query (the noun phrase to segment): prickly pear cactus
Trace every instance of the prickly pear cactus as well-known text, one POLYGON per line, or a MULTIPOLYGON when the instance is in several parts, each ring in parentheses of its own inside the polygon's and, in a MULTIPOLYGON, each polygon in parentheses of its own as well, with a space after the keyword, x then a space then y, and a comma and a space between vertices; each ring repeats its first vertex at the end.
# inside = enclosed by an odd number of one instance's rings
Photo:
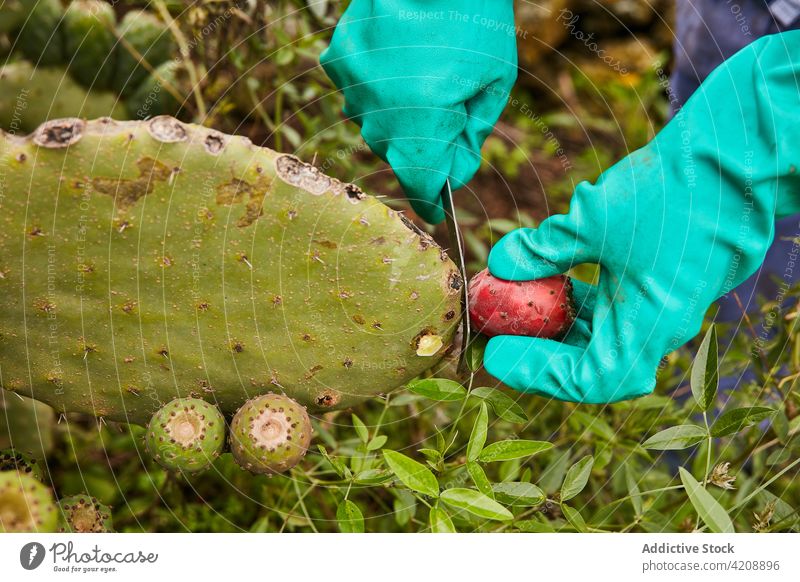
POLYGON ((230 415, 252 396, 279 390, 315 411, 346 407, 402 385, 436 363, 450 346, 459 313, 460 276, 444 251, 400 214, 351 185, 340 183, 294 157, 259 148, 247 140, 159 116, 147 122, 60 120, 46 123, 29 137, 0 136, 0 166, 3 176, 0 207, 0 379, 3 388, 34 397, 61 411, 82 411, 120 421, 143 423, 164 403, 178 397, 203 397, 230 415), (442 347, 431 355, 432 335, 442 339, 442 347))
POLYGON ((67 64, 72 75, 86 86, 98 89, 106 89, 110 86, 115 67, 115 51, 116 39, 113 32, 116 22, 116 16, 111 5, 101 0, 72 0, 63 13, 63 28, 65 39, 66 53, 69 57, 67 64))
POLYGON ((0 472, 14 470, 22 474, 26 474, 31 476, 37 480, 42 482, 42 471, 41 466, 36 459, 26 454, 19 452, 14 449, 5 449, 0 451, 0 472))
POLYGON ((58 523, 58 512, 50 490, 43 484, 30 475, 21 473, 17 471, 1 471, 0 476, 0 533, 27 532, 47 533, 55 531, 58 523))
POLYGON ((225 421, 219 410, 211 404, 203 400, 195 398, 180 398, 172 401, 160 409, 151 419, 147 427, 146 440, 147 447, 154 459, 166 469, 176 471, 197 472, 208 468, 221 452, 225 441, 225 421))
POLYGON ((37 67, 48 66, 63 63, 66 59, 66 51, 65 40, 62 28, 64 11, 59 0, 25 0, 23 3, 29 11, 17 24, 21 25, 21 29, 15 43, 24 55, 37 67))
POLYGON ((266 394, 248 401, 235 414, 231 423, 230 436, 231 451, 237 463, 242 467, 255 474, 272 474, 286 471, 296 465, 305 455, 311 440, 312 432, 311 422, 305 408, 286 396, 277 394, 266 394))
POLYGON ((142 63, 142 59, 154 67, 169 60, 171 55, 175 49, 171 34, 166 25, 148 12, 140 10, 133 10, 123 17, 118 27, 118 32, 120 43, 117 48, 117 58, 111 87, 120 94, 126 95, 136 90, 151 74, 142 63))
POLYGON ((83 494, 59 499, 60 521, 57 531, 73 533, 104 533, 113 532, 111 511, 109 507, 101 503, 96 498, 83 494))

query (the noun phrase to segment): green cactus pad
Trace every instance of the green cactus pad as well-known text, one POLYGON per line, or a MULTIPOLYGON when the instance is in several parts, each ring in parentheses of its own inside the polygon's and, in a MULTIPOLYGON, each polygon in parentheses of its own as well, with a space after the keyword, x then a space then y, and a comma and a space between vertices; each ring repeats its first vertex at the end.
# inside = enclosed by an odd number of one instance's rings
POLYGON ((0 476, 0 533, 27 532, 47 533, 55 531, 58 523, 58 512, 51 491, 43 484, 30 475, 21 473, 17 471, 1 471, 0 476))
POLYGON ((150 74, 148 68, 142 64, 142 59, 154 69, 169 59, 175 49, 171 34, 165 24, 148 12, 139 10, 133 10, 124 16, 118 27, 118 34, 120 42, 117 48, 117 59, 112 84, 112 88, 119 93, 126 95, 132 93, 150 74))
POLYGON ((104 533, 113 532, 112 515, 109 507, 101 503, 96 498, 83 494, 59 499, 60 521, 57 531, 73 533, 104 533))
POLYGON ((251 396, 280 390, 315 412, 345 407, 399 387, 434 365, 449 348, 459 316, 460 275, 443 250, 402 215, 350 185, 328 177, 294 157, 254 146, 249 140, 159 116, 146 122, 60 120, 48 122, 27 138, 0 134, 0 163, 4 178, 0 217, 0 386, 51 404, 57 412, 80 411, 125 422, 147 423, 158 406, 176 396, 203 397, 231 415, 251 396), (441 336, 444 346, 434 355, 417 355, 420 339, 428 334, 441 336))
POLYGON ((101 0, 72 0, 63 13, 63 33, 65 38, 66 52, 69 57, 68 67, 73 77, 86 87, 101 90, 109 88, 114 72, 117 40, 114 34, 116 16, 111 5, 101 0))
POLYGON ((30 14, 25 16, 22 20, 22 26, 17 36, 16 45, 27 58, 37 67, 56 65, 66 62, 66 43, 62 26, 62 19, 64 11, 59 0, 28 0, 23 3, 31 5, 30 14))
POLYGON ((105 91, 89 91, 72 79, 62 67, 44 67, 36 68, 26 60, 0 66, 0 128, 15 133, 26 133, 34 130, 46 120, 67 117, 96 117, 124 115, 126 111, 124 105, 113 93, 105 91))
POLYGON ((19 452, 14 449, 5 449, 0 451, 0 472, 9 471, 17 471, 22 474, 29 475, 42 482, 42 471, 40 463, 34 458, 24 453, 19 452))
POLYGON ((147 428, 146 437, 147 448, 156 461, 168 470, 192 472, 206 470, 221 453, 225 440, 225 421, 220 411, 213 405, 203 400, 195 398, 179 398, 170 402, 159 410, 152 418, 147 428))
POLYGON ((255 474, 272 474, 284 472, 295 466, 305 455, 311 440, 312 428, 310 420, 305 408, 287 396, 276 394, 265 394, 246 402, 233 417, 230 430, 230 449, 237 463, 243 468, 255 474))

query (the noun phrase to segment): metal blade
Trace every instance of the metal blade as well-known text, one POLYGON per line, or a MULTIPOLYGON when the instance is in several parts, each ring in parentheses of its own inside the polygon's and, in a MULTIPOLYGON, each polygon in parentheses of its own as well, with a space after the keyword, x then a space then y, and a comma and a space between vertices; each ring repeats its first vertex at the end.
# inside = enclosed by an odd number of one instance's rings
POLYGON ((464 249, 464 244, 455 213, 452 189, 448 178, 442 190, 441 196, 450 243, 450 255, 460 273, 462 279, 461 296, 462 320, 462 340, 461 351, 459 355, 457 371, 461 373, 464 369, 467 347, 470 335, 470 324, 468 312, 468 282, 466 272, 464 249))

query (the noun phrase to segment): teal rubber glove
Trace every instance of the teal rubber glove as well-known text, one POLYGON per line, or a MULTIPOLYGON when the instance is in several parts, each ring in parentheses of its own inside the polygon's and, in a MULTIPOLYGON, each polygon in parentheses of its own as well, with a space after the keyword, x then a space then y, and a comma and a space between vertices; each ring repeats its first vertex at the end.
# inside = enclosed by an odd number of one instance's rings
POLYGON ((560 273, 579 263, 599 263, 600 271, 598 286, 577 285, 578 320, 564 342, 524 337, 502 336, 491 339, 484 356, 487 372, 518 390, 572 402, 607 403, 643 396, 653 391, 660 359, 695 336, 711 303, 741 283, 758 268, 773 238, 775 217, 800 212, 800 31, 766 37, 746 47, 715 70, 680 111, 651 142, 603 173, 595 184, 578 184, 567 215, 556 215, 541 223, 539 229, 522 229, 509 233, 491 250, 488 267, 495 276, 511 280, 528 280, 560 273))
POLYGON ((360 125, 363 138, 375 154, 391 165, 413 208, 426 222, 437 223, 444 219, 440 196, 445 180, 450 176, 453 189, 465 186, 480 166, 480 150, 507 102, 517 74, 516 34, 511 0, 353 0, 336 27, 330 46, 321 56, 321 65, 346 98, 344 113, 360 125))

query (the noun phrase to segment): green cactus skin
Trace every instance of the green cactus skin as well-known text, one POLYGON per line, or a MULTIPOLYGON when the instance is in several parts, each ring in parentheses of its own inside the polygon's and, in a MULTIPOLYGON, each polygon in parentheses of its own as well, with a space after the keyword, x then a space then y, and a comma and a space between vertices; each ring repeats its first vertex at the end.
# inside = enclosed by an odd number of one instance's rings
POLYGON ((148 76, 126 99, 126 105, 131 119, 144 119, 161 115, 174 115, 178 113, 184 100, 179 101, 167 87, 167 84, 180 93, 186 93, 187 80, 185 77, 186 71, 179 62, 171 60, 163 63, 155 69, 154 74, 148 76))
POLYGON ((0 472, 9 471, 17 471, 22 474, 30 475, 38 481, 43 481, 41 465, 36 459, 26 454, 19 452, 14 449, 5 449, 0 451, 0 472))
POLYGON ((58 532, 79 533, 106 533, 113 532, 113 527, 111 511, 109 507, 101 503, 95 498, 84 494, 63 498, 58 502, 60 517, 58 528, 58 532))
POLYGON ((114 34, 116 19, 114 11, 111 5, 101 0, 73 0, 63 13, 63 31, 66 41, 66 53, 69 57, 68 67, 73 77, 86 87, 101 90, 109 88, 114 73, 116 52, 115 47, 117 41, 114 34))
POLYGON ((15 31, 26 19, 37 2, 37 0, 6 0, 0 3, 0 34, 3 34, 15 31))
POLYGON ((236 462, 243 468, 255 474, 275 474, 285 472, 299 463, 305 455, 311 440, 312 428, 309 417, 305 408, 287 396, 276 394, 265 394, 250 400, 243 405, 234 416, 230 428, 230 448, 236 462))
POLYGON ((56 530, 58 522, 58 511, 51 492, 47 487, 32 476, 14 471, 2 471, 0 475, 0 532, 5 533, 50 533, 56 530))
POLYGON ((197 472, 207 469, 220 454, 225 443, 225 421, 220 411, 213 405, 203 400, 195 398, 179 398, 170 402, 159 410, 151 419, 146 431, 146 442, 149 452, 158 463, 168 470, 187 472, 197 472))
POLYGON ((13 448, 42 461, 53 448, 53 436, 56 420, 53 409, 44 403, 6 391, 0 391, 0 449, 13 448))
POLYGON ((175 46, 169 29, 162 21, 146 11, 135 10, 125 14, 118 27, 118 35, 121 39, 117 49, 117 59, 112 84, 113 89, 123 95, 127 95, 135 91, 150 76, 150 72, 140 61, 124 44, 128 44, 139 53, 148 64, 154 69, 168 60, 175 50, 175 46))
POLYGON ((64 11, 59 0, 34 0, 29 15, 22 19, 22 26, 17 36, 16 45, 27 58, 37 67, 48 66, 62 64, 66 61, 66 50, 64 34, 62 27, 62 18, 64 11))
POLYGON ((63 120, 47 122, 28 138, 0 134, 0 173, 3 177, 0 201, 0 386, 50 404, 57 412, 80 411, 123 422, 146 423, 161 404, 177 396, 201 397, 216 403, 225 414, 232 414, 250 397, 278 389, 316 412, 346 407, 397 388, 437 363, 451 344, 460 308, 458 271, 442 250, 403 216, 353 186, 328 177, 294 157, 254 146, 250 141, 162 116, 145 122, 63 120), (440 335, 445 345, 433 356, 416 355, 421 336, 440 335))
POLYGON ((72 79, 62 67, 35 68, 32 64, 26 61, 20 61, 0 67, 0 128, 16 133, 33 131, 46 120, 67 117, 89 117, 124 116, 126 112, 124 104, 111 92, 101 91, 89 91, 72 79))

